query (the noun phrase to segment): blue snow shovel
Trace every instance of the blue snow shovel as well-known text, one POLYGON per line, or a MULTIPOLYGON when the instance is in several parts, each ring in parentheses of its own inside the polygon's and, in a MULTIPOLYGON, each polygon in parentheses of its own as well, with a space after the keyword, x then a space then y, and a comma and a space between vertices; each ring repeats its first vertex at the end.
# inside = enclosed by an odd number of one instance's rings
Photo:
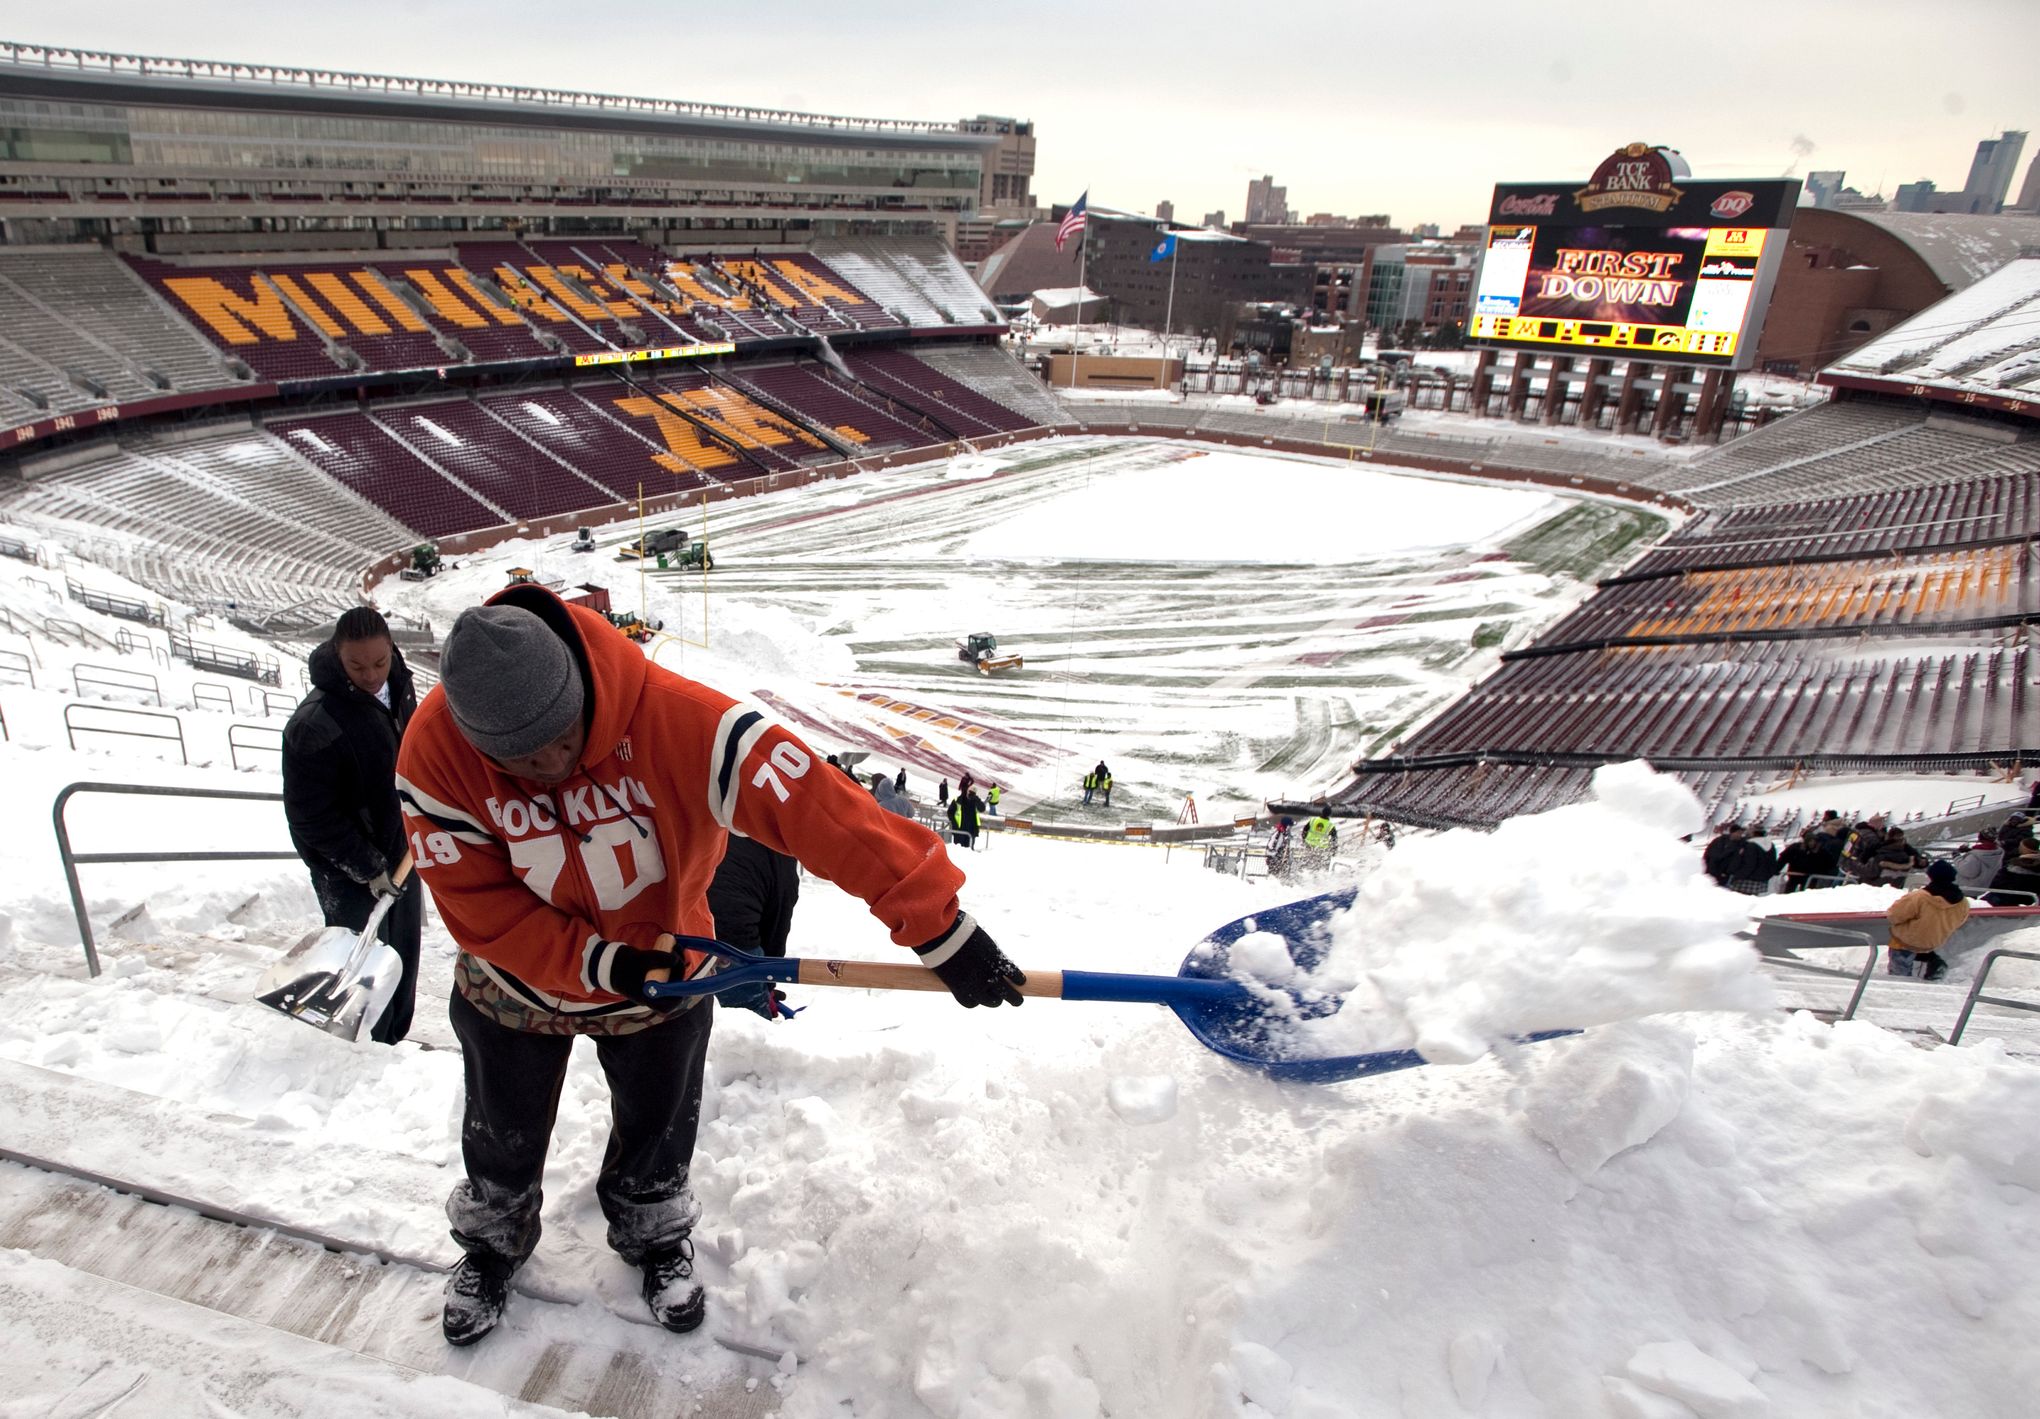
MULTIPOLYGON (((1299 970, 1307 974, 1321 963, 1330 943, 1326 925, 1333 914, 1351 906, 1355 893, 1350 888, 1261 911, 1220 928, 1192 948, 1177 976, 1029 970, 1021 995, 1071 1000, 1168 1004, 1201 1044, 1233 1062, 1285 1082, 1330 1083, 1409 1068, 1428 1062, 1415 1049, 1388 1050, 1341 1057, 1300 1056, 1285 1039, 1297 1021, 1326 1017, 1338 1010, 1344 998, 1315 990, 1287 990, 1290 1006, 1285 1009, 1229 976, 1231 946, 1248 933, 1261 932, 1282 936, 1299 970)), ((725 961, 714 972, 683 981, 648 984, 645 991, 654 998, 698 996, 763 982, 872 989, 946 991, 936 974, 920 965, 757 956, 711 938, 676 937, 676 948, 708 953, 725 961)), ((1579 1032, 1555 1029, 1526 1037, 1535 1042, 1579 1032)))

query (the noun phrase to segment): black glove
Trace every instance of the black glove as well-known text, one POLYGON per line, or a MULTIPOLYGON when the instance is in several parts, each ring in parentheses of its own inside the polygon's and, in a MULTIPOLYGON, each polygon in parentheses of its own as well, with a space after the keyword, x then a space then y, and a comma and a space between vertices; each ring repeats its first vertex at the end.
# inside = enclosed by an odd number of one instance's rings
POLYGON ((641 949, 620 943, 603 942, 594 973, 597 983, 611 992, 660 1009, 674 1009, 690 1004, 690 998, 685 996, 651 999, 644 993, 649 972, 664 968, 669 971, 669 980, 682 974, 683 962, 677 952, 641 949))
POLYGON ((775 982, 757 981, 734 987, 717 993, 715 997, 719 1005, 726 1008, 745 1009, 761 1015, 770 1021, 792 1014, 782 1007, 786 997, 775 982))
POLYGON ((960 913, 950 930, 932 942, 914 949, 924 962, 932 968, 957 1001, 966 1007, 1010 1005, 1019 1006, 1024 1000, 1017 987, 1027 980, 1023 972, 1003 954, 994 941, 965 913, 960 913))
POLYGON ((376 897, 397 897, 402 889, 393 883, 390 871, 386 868, 365 884, 376 897))

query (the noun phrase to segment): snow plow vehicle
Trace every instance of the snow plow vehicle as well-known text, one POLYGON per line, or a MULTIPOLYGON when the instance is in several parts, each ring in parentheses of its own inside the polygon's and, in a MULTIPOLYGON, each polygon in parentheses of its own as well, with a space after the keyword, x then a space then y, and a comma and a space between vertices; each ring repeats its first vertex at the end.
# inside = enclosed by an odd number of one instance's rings
POLYGON ((989 674, 998 670, 1023 668, 1024 658, 1018 655, 999 655, 996 637, 989 633, 972 633, 965 639, 957 642, 958 659, 974 666, 981 674, 989 674))
POLYGON ((627 562, 655 558, 660 569, 671 567, 713 570, 714 562, 705 539, 691 539, 689 532, 676 528, 664 528, 647 533, 640 539, 627 543, 619 551, 617 560, 627 562))

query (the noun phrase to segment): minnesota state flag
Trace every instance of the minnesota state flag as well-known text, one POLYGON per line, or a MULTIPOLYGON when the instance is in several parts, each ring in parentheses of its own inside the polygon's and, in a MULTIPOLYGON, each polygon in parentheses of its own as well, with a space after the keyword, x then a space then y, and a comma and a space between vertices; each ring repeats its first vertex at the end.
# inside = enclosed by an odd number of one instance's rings
POLYGON ((1163 236, 1151 250, 1148 260, 1152 263, 1168 259, 1175 253, 1178 238, 1174 232, 1163 236))

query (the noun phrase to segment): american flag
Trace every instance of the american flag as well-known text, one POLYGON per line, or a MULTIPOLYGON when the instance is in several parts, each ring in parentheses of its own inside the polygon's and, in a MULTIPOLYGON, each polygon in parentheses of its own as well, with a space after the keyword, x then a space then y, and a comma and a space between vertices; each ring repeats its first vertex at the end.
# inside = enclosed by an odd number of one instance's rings
POLYGON ((1070 238, 1082 232, 1087 224, 1087 191, 1071 207, 1059 226, 1055 239, 1055 249, 1060 253, 1070 238))

